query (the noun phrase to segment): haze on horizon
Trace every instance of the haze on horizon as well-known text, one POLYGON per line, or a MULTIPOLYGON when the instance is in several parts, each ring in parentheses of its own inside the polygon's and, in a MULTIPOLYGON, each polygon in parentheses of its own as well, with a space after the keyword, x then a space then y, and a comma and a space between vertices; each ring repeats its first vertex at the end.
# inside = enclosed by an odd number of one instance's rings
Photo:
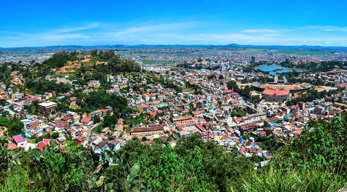
POLYGON ((347 2, 329 3, 309 0, 305 1, 260 1, 256 0, 238 1, 222 0, 218 1, 204 0, 194 1, 190 0, 162 1, 149 0, 145 1, 92 1, 88 0, 82 1, 78 0, 72 1, 63 0, 56 2, 38 0, 34 1, 4 1, 1 5, 0 17, 3 18, 0 27, 0 47, 17 47, 67 45, 95 45, 118 44, 128 45, 149 44, 178 44, 182 45, 203 44, 225 45, 234 43, 248 45, 309 45, 332 46, 347 46, 347 29, 345 9, 347 2))

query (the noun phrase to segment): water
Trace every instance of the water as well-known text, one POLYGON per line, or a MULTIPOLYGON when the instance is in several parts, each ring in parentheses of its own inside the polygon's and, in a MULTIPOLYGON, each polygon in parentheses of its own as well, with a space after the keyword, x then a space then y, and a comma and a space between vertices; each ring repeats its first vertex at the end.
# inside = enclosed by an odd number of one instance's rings
MULTIPOLYGON (((287 69, 289 68, 282 67, 278 65, 263 65, 256 68, 257 69, 258 69, 262 71, 269 71, 269 74, 272 75, 277 75, 281 73, 285 73, 294 71, 291 69, 287 69), (273 71, 277 69, 278 69, 280 68, 283 70, 273 71)), ((295 70, 298 72, 302 72, 303 71, 295 70)))

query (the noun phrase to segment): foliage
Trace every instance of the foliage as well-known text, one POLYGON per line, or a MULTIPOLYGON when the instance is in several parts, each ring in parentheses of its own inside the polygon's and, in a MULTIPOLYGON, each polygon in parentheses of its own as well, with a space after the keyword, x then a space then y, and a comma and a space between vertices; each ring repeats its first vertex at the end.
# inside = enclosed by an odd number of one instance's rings
POLYGON ((339 90, 332 90, 328 92, 325 91, 319 92, 315 89, 313 88, 309 90, 304 94, 300 95, 300 97, 291 100, 286 102, 286 105, 289 106, 297 104, 300 102, 310 102, 317 99, 321 99, 327 97, 325 96, 330 96, 332 94, 337 92, 339 90))
POLYGON ((2 116, 0 116, 0 126, 2 126, 6 127, 8 131, 8 135, 11 137, 18 134, 22 134, 24 133, 23 130, 24 125, 23 124, 20 120, 16 119, 14 119, 12 120, 2 116))
POLYGON ((43 77, 47 75, 51 70, 52 69, 57 69, 64 66, 67 62, 68 61, 74 61, 78 59, 77 54, 78 56, 78 52, 74 51, 70 52, 66 51, 59 51, 61 52, 54 53, 53 56, 46 60, 39 66, 38 75, 39 77, 43 77))
POLYGON ((228 89, 231 89, 238 93, 244 97, 256 103, 258 103, 260 100, 259 96, 252 96, 251 93, 252 89, 251 86, 248 85, 243 88, 243 89, 238 86, 236 81, 229 81, 227 84, 228 89))
POLYGON ((256 173, 250 177, 245 179, 242 191, 252 192, 259 191, 278 191, 283 192, 302 191, 300 192, 309 191, 337 191, 344 186, 344 180, 339 175, 329 174, 328 172, 314 171, 308 173, 301 169, 298 170, 294 169, 287 172, 283 171, 279 169, 272 169, 265 169, 258 173, 256 173))
MULTIPOLYGON (((303 131, 300 138, 295 140, 290 144, 283 146, 278 155, 274 155, 271 164, 258 170, 253 170, 254 164, 261 159, 251 159, 236 155, 239 151, 235 148, 228 154, 223 147, 211 142, 202 141, 199 134, 197 134, 177 140, 175 149, 161 139, 155 139, 153 145, 148 145, 135 138, 129 141, 116 152, 105 151, 99 154, 83 148, 72 141, 68 141, 62 150, 52 142, 50 147, 44 147, 43 151, 36 149, 25 152, 21 150, 8 152, 6 148, 6 140, 0 140, 0 163, 2 176, 0 180, 0 188, 9 191, 121 191, 336 191, 342 188, 345 182, 346 163, 345 158, 347 133, 346 129, 347 115, 343 114, 342 118, 336 116, 330 124, 323 121, 312 121, 308 123, 309 128, 303 131)), ((255 141, 261 141, 268 138, 258 137, 255 141)))
POLYGON ((307 170, 321 170, 345 175, 347 166, 347 162, 345 160, 345 156, 347 149, 345 145, 347 133, 346 127, 347 117, 345 112, 342 117, 336 117, 329 123, 322 121, 309 123, 315 128, 313 130, 309 129, 302 132, 302 136, 294 141, 292 144, 283 148, 280 153, 277 161, 282 162, 278 165, 281 167, 290 168, 297 167, 302 167, 307 170))
POLYGON ((93 122, 96 123, 100 123, 100 116, 96 115, 97 116, 94 116, 93 122))
POLYGON ((43 94, 46 92, 52 93, 54 90, 56 94, 57 95, 69 92, 71 88, 71 86, 67 84, 62 83, 58 84, 54 81, 50 81, 42 79, 38 80, 34 80, 28 79, 25 84, 26 88, 31 90, 30 91, 34 94, 43 94))
POLYGON ((239 107, 235 107, 231 113, 230 112, 231 117, 238 116, 236 117, 241 117, 246 116, 246 112, 241 108, 239 107))

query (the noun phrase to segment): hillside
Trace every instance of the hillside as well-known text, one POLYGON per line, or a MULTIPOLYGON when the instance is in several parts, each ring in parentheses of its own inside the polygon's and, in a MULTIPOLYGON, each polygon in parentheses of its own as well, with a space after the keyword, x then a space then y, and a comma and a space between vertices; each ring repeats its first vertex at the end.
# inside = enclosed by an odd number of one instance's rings
POLYGON ((98 154, 90 150, 83 148, 72 141, 68 141, 64 147, 60 149, 53 143, 42 151, 36 149, 26 152, 19 150, 8 152, 5 139, 0 140, 1 146, 0 157, 1 173, 0 188, 4 191, 337 191, 343 187, 346 180, 346 164, 344 160, 346 148, 346 134, 347 114, 343 113, 342 117, 337 117, 330 123, 317 122, 311 121, 310 126, 315 129, 305 131, 300 139, 295 140, 292 144, 287 145, 277 154, 269 165, 257 170, 253 169, 255 160, 236 156, 237 153, 226 153, 222 147, 210 142, 201 141, 199 135, 195 134, 189 137, 179 139, 174 147, 158 138, 151 146, 136 139, 130 140, 117 153, 105 152, 98 154))

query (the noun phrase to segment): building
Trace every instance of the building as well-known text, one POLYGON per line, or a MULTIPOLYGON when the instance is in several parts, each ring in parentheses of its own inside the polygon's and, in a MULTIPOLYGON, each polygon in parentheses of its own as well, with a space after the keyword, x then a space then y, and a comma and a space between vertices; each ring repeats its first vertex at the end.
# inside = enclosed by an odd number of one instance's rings
POLYGON ((155 134, 159 135, 163 135, 164 133, 165 124, 159 124, 161 125, 157 125, 149 127, 142 127, 132 128, 130 132, 130 136, 131 135, 135 137, 138 137, 151 136, 155 134))
POLYGON ((254 56, 252 56, 251 59, 251 63, 255 63, 255 61, 256 61, 254 56))
POLYGON ((14 142, 15 142, 18 147, 20 147, 25 148, 27 144, 27 141, 25 137, 21 134, 17 135, 16 135, 12 137, 14 142))
POLYGON ((190 123, 195 121, 193 117, 191 116, 181 116, 177 117, 173 117, 172 119, 174 124, 190 123))
POLYGON ((289 90, 281 90, 265 89, 262 93, 262 97, 265 101, 272 102, 283 102, 287 100, 289 96, 289 90))
POLYGON ((53 102, 47 102, 43 103, 40 103, 39 106, 38 112, 41 114, 46 115, 55 114, 56 112, 57 104, 53 102))
POLYGON ((93 123, 92 119, 87 117, 83 117, 82 122, 84 125, 89 126, 93 123))
POLYGON ((299 106, 301 110, 304 110, 305 108, 305 103, 303 102, 299 102, 299 106))

